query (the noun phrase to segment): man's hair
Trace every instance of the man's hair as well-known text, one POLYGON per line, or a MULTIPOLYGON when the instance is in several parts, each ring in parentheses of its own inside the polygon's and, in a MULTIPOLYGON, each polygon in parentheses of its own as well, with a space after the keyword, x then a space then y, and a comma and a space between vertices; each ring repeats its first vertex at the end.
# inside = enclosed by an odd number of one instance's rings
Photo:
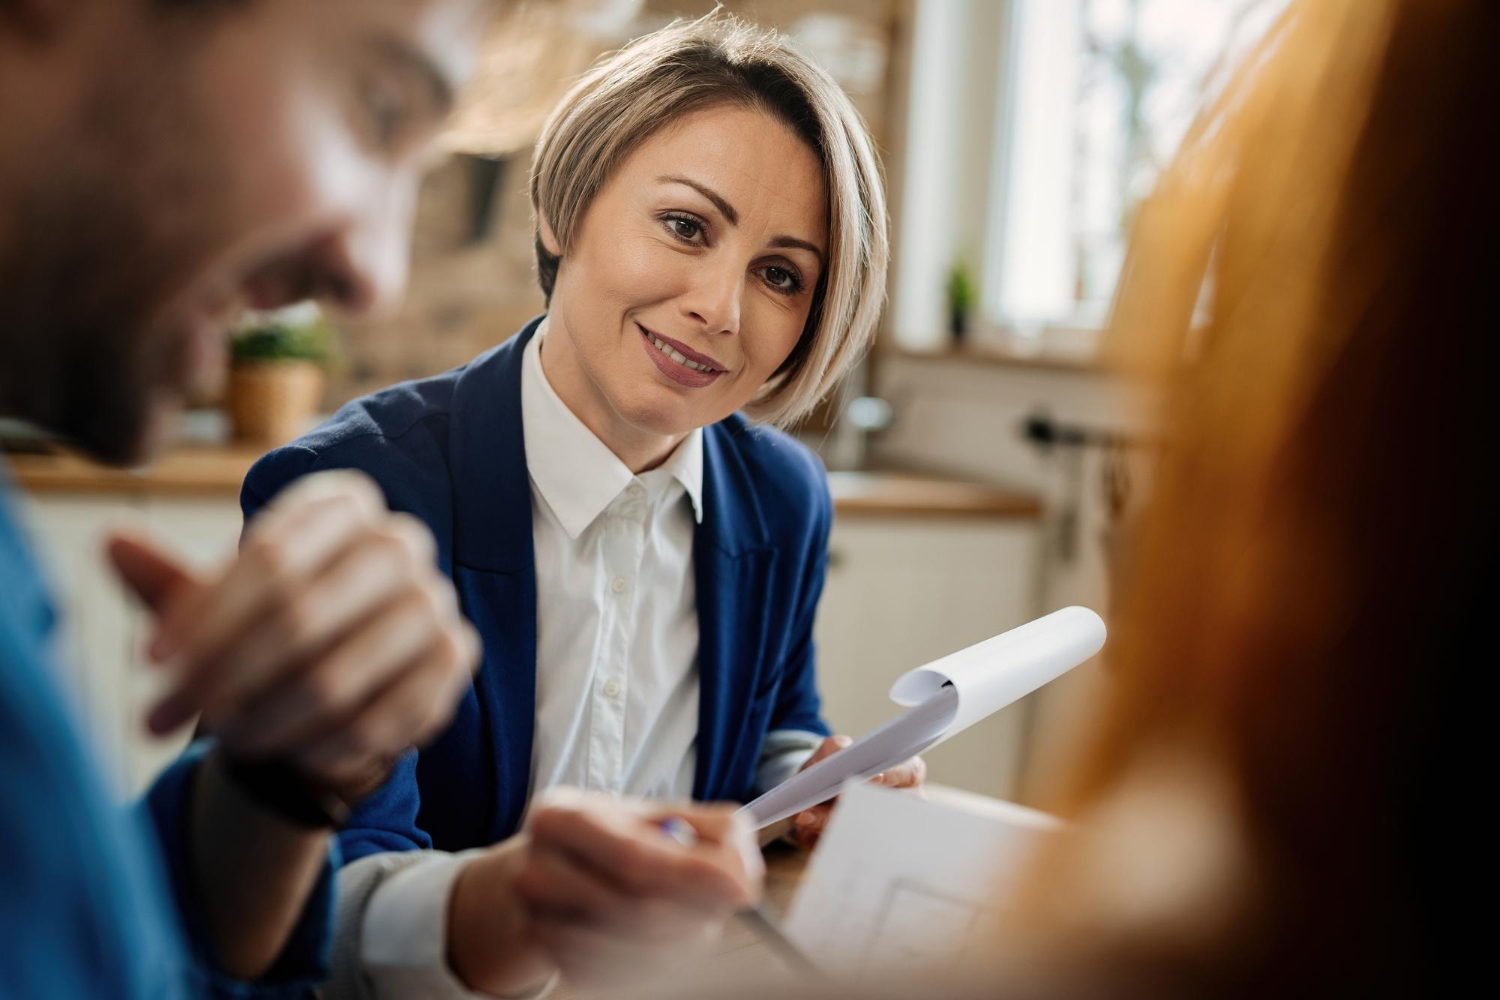
POLYGON ((248 7, 257 0, 151 0, 159 13, 167 15, 180 15, 184 17, 206 16, 222 14, 236 9, 248 7))
POLYGON ((888 256, 886 204, 878 162, 864 121, 835 81, 777 34, 720 14, 678 23, 637 40, 596 65, 569 92, 549 118, 534 154, 530 194, 538 219, 536 254, 541 287, 550 301, 560 262, 540 241, 540 219, 545 218, 565 255, 591 203, 627 156, 661 130, 700 110, 726 104, 762 110, 791 127, 820 158, 828 194, 829 251, 803 334, 787 360, 745 410, 755 419, 787 426, 806 415, 859 358, 872 339, 883 300, 888 256))

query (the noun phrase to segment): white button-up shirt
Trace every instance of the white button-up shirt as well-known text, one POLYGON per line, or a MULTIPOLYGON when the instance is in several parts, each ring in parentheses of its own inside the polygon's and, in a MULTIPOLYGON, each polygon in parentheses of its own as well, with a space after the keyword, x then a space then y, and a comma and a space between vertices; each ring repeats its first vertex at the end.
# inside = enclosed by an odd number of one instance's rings
MULTIPOLYGON (((556 784, 638 796, 689 798, 696 766, 699 688, 696 589, 693 573, 693 534, 703 512, 703 431, 693 430, 658 469, 636 475, 576 417, 548 383, 539 358, 546 322, 524 349, 521 386, 524 446, 531 484, 537 601, 536 717, 531 780, 532 795, 556 784)), ((446 966, 446 919, 452 884, 470 855, 430 854, 386 878, 387 856, 373 855, 350 865, 349 883, 363 885, 363 913, 350 916, 360 935, 361 997, 473 998, 446 966)), ((763 791, 795 773, 822 740, 817 733, 783 730, 769 733, 763 745, 756 784, 763 791)))
POLYGON ((703 431, 694 429, 659 468, 636 475, 576 417, 548 383, 540 362, 541 331, 524 350, 521 386, 524 442, 531 485, 538 613, 537 634, 536 721, 532 760, 532 794, 558 784, 619 794, 685 798, 692 795, 699 694, 696 590, 693 578, 694 524, 702 518, 703 431))

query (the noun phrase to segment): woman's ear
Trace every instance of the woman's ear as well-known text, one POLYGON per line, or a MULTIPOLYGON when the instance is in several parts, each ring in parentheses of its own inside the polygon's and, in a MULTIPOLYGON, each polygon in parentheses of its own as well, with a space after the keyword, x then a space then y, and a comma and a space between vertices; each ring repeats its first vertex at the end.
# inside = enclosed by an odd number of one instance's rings
POLYGON ((561 257, 563 252, 546 216, 542 211, 538 210, 538 235, 543 248, 554 257, 561 257))

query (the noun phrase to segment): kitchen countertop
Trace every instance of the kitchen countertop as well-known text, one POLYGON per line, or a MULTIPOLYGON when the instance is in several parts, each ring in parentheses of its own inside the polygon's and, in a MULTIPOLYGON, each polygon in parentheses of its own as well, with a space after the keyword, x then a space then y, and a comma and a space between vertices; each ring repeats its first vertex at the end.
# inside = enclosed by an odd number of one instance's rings
POLYGON ((12 475, 26 490, 36 494, 76 493, 81 494, 119 493, 165 496, 237 497, 241 483, 253 462, 265 452, 264 448, 229 446, 185 446, 171 450, 151 465, 142 469, 126 470, 104 466, 74 453, 58 452, 45 454, 19 453, 5 455, 12 475))
POLYGON ((861 471, 857 472, 830 472, 829 483, 837 514, 842 517, 859 516, 906 516, 992 518, 1035 518, 1041 514, 1042 506, 1038 497, 1032 494, 970 481, 890 471, 861 471))
MULTIPOLYGON (((230 446, 179 446, 145 469, 129 471, 105 467, 72 453, 36 454, 18 453, 5 456, 15 480, 33 494, 114 494, 235 499, 249 466, 263 453, 262 447, 230 446)), ((833 472, 828 476, 837 514, 841 517, 894 516, 989 518, 1035 518, 1041 513, 1041 501, 1032 494, 956 479, 896 472, 833 472)))

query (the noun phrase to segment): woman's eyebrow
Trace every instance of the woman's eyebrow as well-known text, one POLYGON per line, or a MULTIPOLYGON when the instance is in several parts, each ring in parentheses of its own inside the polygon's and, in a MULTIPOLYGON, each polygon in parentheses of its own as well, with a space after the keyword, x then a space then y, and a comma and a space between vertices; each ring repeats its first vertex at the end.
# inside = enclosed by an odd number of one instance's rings
MULTIPOLYGON (((687 186, 697 191, 714 204, 732 226, 737 225, 739 220, 738 213, 730 203, 716 192, 701 183, 680 175, 665 175, 657 179, 662 183, 675 183, 687 186)), ((825 260, 824 252, 817 245, 806 240, 790 236, 780 236, 771 241, 771 247, 804 249, 818 256, 820 264, 825 260)))
POLYGON ((824 262, 824 254, 821 248, 811 242, 791 236, 781 236, 771 240, 770 246, 778 248, 795 248, 804 249, 813 253, 818 257, 820 264, 824 262))
POLYGON ((677 175, 669 175, 658 178, 658 182, 669 183, 677 183, 693 188, 714 204, 732 225, 737 225, 739 220, 738 212, 727 200, 707 186, 683 176, 677 175))

